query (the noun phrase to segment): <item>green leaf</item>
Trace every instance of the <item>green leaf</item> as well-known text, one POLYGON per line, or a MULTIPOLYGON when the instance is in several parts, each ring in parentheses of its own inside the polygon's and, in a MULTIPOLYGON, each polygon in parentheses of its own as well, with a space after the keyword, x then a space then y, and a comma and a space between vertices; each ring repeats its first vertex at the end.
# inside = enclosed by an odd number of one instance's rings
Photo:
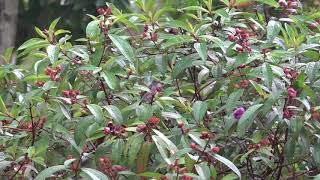
POLYGON ((86 30, 86 35, 90 40, 94 40, 95 39, 99 36, 101 30, 100 29, 99 25, 100 21, 99 20, 96 20, 92 21, 87 25, 86 30))
POLYGON ((244 89, 240 89, 238 90, 233 92, 229 97, 225 106, 226 109, 228 114, 230 114, 237 105, 237 103, 241 96, 243 95, 244 89))
POLYGON ((56 165, 58 166, 54 166, 47 168, 39 173, 34 180, 45 180, 45 179, 50 177, 55 173, 59 171, 67 169, 67 167, 63 165, 56 165))
POLYGON ((270 20, 267 26, 267 40, 270 42, 272 42, 277 35, 278 37, 279 32, 280 34, 281 26, 280 22, 274 20, 270 20))
POLYGON ((117 124, 122 124, 124 120, 121 112, 116 106, 112 105, 110 105, 102 107, 105 108, 108 112, 111 117, 115 122, 117 124))
POLYGON ((113 143, 112 148, 112 152, 111 156, 113 163, 117 164, 117 163, 121 162, 124 149, 124 141, 122 139, 118 139, 113 143))
POLYGON ((50 35, 53 35, 54 31, 55 28, 60 19, 61 18, 58 18, 56 19, 50 24, 49 29, 50 30, 48 30, 50 35))
POLYGON ((87 107, 94 116, 96 120, 98 123, 102 123, 104 120, 103 112, 101 107, 95 104, 89 104, 91 105, 87 105, 87 107))
POLYGON ((209 11, 204 8, 200 6, 188 6, 190 7, 186 7, 179 10, 182 11, 202 11, 208 13, 209 11))
POLYGON ((47 38, 47 37, 43 32, 43 31, 39 29, 39 28, 35 26, 34 28, 37 34, 39 35, 43 38, 47 38))
POLYGON ((204 163, 197 164, 196 163, 195 168, 200 177, 204 179, 210 179, 211 173, 210 174, 210 169, 207 164, 208 163, 202 162, 204 163))
POLYGON ((47 48, 47 52, 49 60, 50 58, 51 63, 55 63, 58 59, 59 54, 59 50, 60 50, 58 46, 56 45, 49 45, 47 48))
POLYGON ((207 103, 205 102, 200 101, 196 101, 193 105, 193 116, 195 119, 195 120, 199 122, 202 121, 207 111, 207 103))
POLYGON ((207 59, 208 54, 207 45, 204 43, 196 43, 195 42, 194 47, 199 55, 203 61, 206 61, 207 59))
POLYGON ((239 176, 240 180, 241 178, 241 174, 238 168, 229 160, 217 154, 213 154, 213 157, 224 164, 228 167, 239 176))
POLYGON ((119 36, 118 36, 114 34, 109 34, 109 36, 112 41, 122 54, 126 59, 132 62, 133 60, 134 62, 134 51, 130 44, 125 40, 119 36))
POLYGON ((13 48, 11 47, 9 48, 7 48, 4 55, 5 59, 5 62, 8 63, 10 62, 12 56, 13 50, 13 48))
POLYGON ((154 172, 146 172, 138 174, 139 176, 144 177, 157 178, 161 178, 159 177, 164 176, 162 174, 154 172))
POLYGON ((85 134, 87 129, 88 129, 93 122, 93 121, 85 119, 81 120, 77 123, 76 129, 75 127, 74 138, 75 142, 79 145, 81 142, 85 142, 86 138, 86 134, 85 134))
POLYGON ((264 105, 262 104, 257 104, 252 106, 247 110, 246 111, 242 116, 239 121, 237 127, 237 133, 239 137, 243 137, 246 132, 246 130, 250 127, 254 120, 254 116, 256 115, 256 111, 261 107, 264 105))
POLYGON ((144 136, 143 134, 139 134, 139 135, 134 138, 133 138, 132 142, 129 142, 130 144, 128 155, 128 162, 130 167, 134 167, 135 160, 137 159, 137 156, 140 150, 141 146, 144 141, 144 136))
POLYGON ((257 1, 271 6, 277 8, 279 7, 279 3, 277 1, 273 0, 255 0, 257 1))
POLYGON ((180 60, 179 60, 174 67, 172 73, 172 77, 175 78, 184 70, 187 68, 194 66, 196 66, 204 64, 204 62, 202 61, 195 61, 194 59, 190 58, 184 58, 180 60))
POLYGON ((104 79, 110 89, 113 90, 117 87, 118 82, 116 77, 113 73, 109 72, 102 72, 101 75, 104 79))
POLYGON ((8 111, 4 102, 1 96, 0 97, 0 112, 7 114, 8 114, 8 111))
POLYGON ((44 45, 49 44, 48 41, 38 38, 35 38, 31 39, 25 42, 17 49, 18 51, 26 49, 33 49, 34 47, 38 47, 38 45, 44 45))
POLYGON ((81 168, 82 171, 92 178, 92 180, 109 180, 108 176, 107 176, 101 172, 97 170, 89 168, 81 168))
POLYGON ((263 70, 264 77, 266 77, 266 80, 268 81, 266 81, 269 88, 273 87, 272 86, 273 78, 273 72, 271 67, 270 64, 266 63, 265 65, 264 63, 263 70))
POLYGON ((191 36, 185 35, 177 35, 175 36, 171 36, 173 37, 169 39, 164 43, 162 44, 161 49, 165 49, 169 48, 173 46, 180 45, 184 43, 188 43, 193 41, 193 38, 191 36))

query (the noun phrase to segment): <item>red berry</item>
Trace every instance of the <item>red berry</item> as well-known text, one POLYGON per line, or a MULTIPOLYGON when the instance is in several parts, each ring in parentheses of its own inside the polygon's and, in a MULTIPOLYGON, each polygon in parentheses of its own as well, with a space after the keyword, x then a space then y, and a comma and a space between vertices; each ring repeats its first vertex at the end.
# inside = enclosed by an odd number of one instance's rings
POLYGON ((70 91, 69 90, 65 90, 63 91, 62 91, 64 96, 66 97, 70 97, 70 91))
POLYGON ((220 148, 217 146, 214 147, 210 150, 214 153, 219 153, 220 152, 220 148))
POLYGON ((178 128, 182 128, 184 125, 184 123, 183 122, 179 122, 178 124, 178 128))
POLYGON ((137 127, 137 131, 140 132, 146 131, 144 130, 148 127, 144 124, 139 124, 137 127))
POLYGON ((62 71, 62 66, 60 65, 59 64, 56 68, 56 72, 59 73, 62 71))
POLYGON ((42 81, 38 81, 34 84, 40 87, 44 85, 46 83, 42 81))
POLYGON ((148 122, 152 125, 158 125, 160 121, 161 120, 157 117, 154 116, 150 118, 149 117, 148 122))
POLYGON ((244 31, 239 28, 236 28, 236 34, 240 34, 244 32, 244 31))
POLYGON ((236 41, 236 37, 233 35, 228 35, 228 40, 232 42, 236 41))
POLYGON ((74 90, 74 94, 77 96, 78 95, 80 95, 80 90, 74 90))
POLYGON ((286 0, 279 0, 278 2, 279 6, 283 7, 287 7, 288 4, 287 4, 286 0))
POLYGON ((151 40, 155 42, 158 40, 158 33, 155 32, 151 34, 151 40))
POLYGON ((288 93, 289 97, 292 97, 293 98, 297 96, 297 92, 294 88, 290 87, 289 89, 288 87, 288 93))
POLYGON ((111 129, 109 127, 105 127, 104 129, 104 133, 105 135, 109 135, 111 133, 111 129))
POLYGON ((105 8, 105 15, 109 15, 113 12, 112 11, 110 7, 106 7, 108 8, 105 8))
POLYGON ((196 149, 197 147, 196 143, 191 143, 190 146, 192 149, 196 149))
POLYGON ((207 132, 201 132, 200 138, 203 139, 208 139, 209 137, 209 133, 207 132))
POLYGON ((98 14, 100 15, 104 15, 105 11, 103 7, 102 9, 101 7, 97 9, 98 14))

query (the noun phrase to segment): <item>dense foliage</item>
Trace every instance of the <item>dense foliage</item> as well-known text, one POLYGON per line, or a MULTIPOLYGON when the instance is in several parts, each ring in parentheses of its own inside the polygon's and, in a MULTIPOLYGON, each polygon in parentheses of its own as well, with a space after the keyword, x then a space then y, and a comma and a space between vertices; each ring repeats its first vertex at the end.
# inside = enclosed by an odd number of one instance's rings
POLYGON ((135 0, 139 12, 126 14, 110 4, 97 10, 99 16, 89 16, 93 20, 86 26, 86 36, 73 42, 69 31, 56 28, 59 20, 55 20, 48 29, 34 28, 40 37, 28 40, 17 49, 19 59, 28 59, 33 65, 32 69, 10 64, 12 48, 2 57, 7 63, 0 67, 0 111, 1 177, 9 179, 21 178, 32 179, 121 179, 218 179, 311 179, 320 173, 320 84, 319 43, 320 37, 318 21, 320 13, 308 13, 303 10, 300 2, 293 0, 259 0, 249 3, 221 0, 220 5, 214 7, 212 0, 204 0, 202 4, 176 8, 168 6, 158 7, 153 0, 135 0))

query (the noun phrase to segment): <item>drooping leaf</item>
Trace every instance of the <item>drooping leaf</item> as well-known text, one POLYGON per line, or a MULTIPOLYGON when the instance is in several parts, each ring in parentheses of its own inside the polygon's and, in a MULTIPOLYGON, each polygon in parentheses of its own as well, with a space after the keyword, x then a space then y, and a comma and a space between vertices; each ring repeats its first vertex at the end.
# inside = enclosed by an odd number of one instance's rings
POLYGON ((95 104, 89 104, 91 105, 87 105, 87 107, 92 114, 93 114, 95 118, 98 123, 102 123, 104 119, 103 112, 101 107, 95 104))
POLYGON ((207 103, 205 102, 200 101, 196 101, 193 105, 193 116, 195 119, 195 120, 199 122, 202 121, 207 111, 207 103))
POLYGON ((101 172, 97 170, 90 168, 81 168, 82 171, 92 178, 92 180, 109 180, 108 176, 107 176, 101 172))
POLYGON ((195 42, 194 47, 199 55, 203 61, 206 61, 208 54, 207 45, 204 43, 196 43, 195 42))
POLYGON ((124 120, 121 112, 118 107, 117 107, 113 105, 110 105, 102 107, 105 108, 108 112, 109 114, 116 124, 122 124, 124 120))
POLYGON ((246 132, 246 130, 250 127, 254 120, 254 116, 256 115, 256 111, 261 107, 264 105, 262 104, 258 104, 250 107, 246 110, 244 114, 243 114, 238 122, 237 129, 237 133, 239 137, 243 137, 246 132))
POLYGON ((109 34, 109 37, 125 58, 130 61, 133 62, 135 57, 134 54, 133 48, 131 46, 128 42, 119 36, 118 36, 114 34, 109 34))
POLYGON ((62 165, 59 165, 55 166, 49 167, 40 172, 36 177, 35 180, 44 180, 52 176, 54 173, 67 169, 67 166, 62 165))

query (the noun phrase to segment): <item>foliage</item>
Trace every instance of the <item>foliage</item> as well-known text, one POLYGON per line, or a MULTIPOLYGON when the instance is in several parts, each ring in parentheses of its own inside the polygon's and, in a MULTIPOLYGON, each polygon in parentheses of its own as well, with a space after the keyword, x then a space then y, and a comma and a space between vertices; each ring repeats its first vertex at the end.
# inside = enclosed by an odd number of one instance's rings
POLYGON ((11 179, 22 177, 41 179, 49 178, 58 179, 135 179, 254 179, 311 178, 320 174, 320 134, 319 94, 320 90, 319 37, 318 13, 311 14, 303 10, 299 2, 270 0, 251 3, 221 0, 220 6, 213 6, 212 0, 205 0, 197 4, 172 9, 171 4, 156 7, 153 0, 135 0, 138 12, 124 13, 111 4, 98 9, 99 16, 90 16, 91 20, 86 27, 85 37, 71 42, 71 32, 57 28, 58 18, 45 30, 35 29, 38 35, 22 44, 17 50, 19 59, 35 59, 32 69, 22 68, 9 62, 13 49, 0 57, 8 63, 0 67, 1 96, 0 100, 1 140, 1 174, 11 179))

